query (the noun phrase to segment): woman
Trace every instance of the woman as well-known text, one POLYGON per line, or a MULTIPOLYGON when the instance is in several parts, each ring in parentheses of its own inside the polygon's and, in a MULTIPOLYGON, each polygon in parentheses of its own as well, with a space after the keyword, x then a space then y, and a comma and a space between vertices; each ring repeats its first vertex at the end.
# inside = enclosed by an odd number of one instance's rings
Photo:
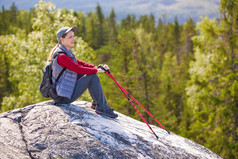
MULTIPOLYGON (((55 81, 62 70, 66 67, 66 69, 61 76, 59 80, 56 84, 56 89, 57 95, 61 97, 60 99, 56 99, 55 102, 58 104, 66 104, 70 103, 74 101, 78 98, 84 93, 86 89, 88 89, 93 100, 94 106, 96 102, 96 107, 91 107, 96 109, 96 113, 113 118, 116 118, 118 115, 113 112, 113 108, 110 108, 105 98, 101 85, 99 78, 96 74, 98 73, 102 73, 105 71, 96 67, 96 66, 76 59, 71 49, 74 45, 75 38, 74 33, 77 29, 75 26, 70 28, 68 27, 64 27, 58 30, 57 35, 58 44, 53 48, 49 56, 49 63, 52 59, 57 53, 65 53, 59 55, 54 59, 52 67, 53 70, 52 75, 52 80, 55 81)), ((103 67, 108 70, 110 68, 106 65, 103 67)))

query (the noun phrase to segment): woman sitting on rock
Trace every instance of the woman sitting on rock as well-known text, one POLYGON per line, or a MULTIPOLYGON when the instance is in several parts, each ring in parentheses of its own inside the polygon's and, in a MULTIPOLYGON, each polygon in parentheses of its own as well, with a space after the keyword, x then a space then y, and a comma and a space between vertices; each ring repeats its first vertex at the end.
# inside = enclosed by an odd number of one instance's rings
MULTIPOLYGON (((118 115, 113 112, 113 108, 110 108, 105 98, 101 85, 100 81, 96 73, 102 73, 105 71, 100 68, 97 68, 95 65, 86 63, 87 62, 80 61, 76 59, 71 49, 74 45, 75 38, 74 33, 78 28, 74 26, 75 27, 64 27, 58 30, 57 35, 58 44, 53 48, 49 56, 49 63, 57 53, 65 53, 59 55, 54 59, 52 67, 53 72, 52 73, 52 80, 55 81, 62 70, 66 67, 66 69, 60 77, 56 84, 56 89, 57 95, 61 98, 57 99, 54 99, 55 103, 60 104, 66 104, 70 103, 74 101, 78 98, 84 93, 86 89, 88 89, 93 100, 94 105, 92 108, 96 109, 96 113, 113 118, 116 118, 118 115)), ((103 67, 108 70, 110 68, 106 65, 103 67)))

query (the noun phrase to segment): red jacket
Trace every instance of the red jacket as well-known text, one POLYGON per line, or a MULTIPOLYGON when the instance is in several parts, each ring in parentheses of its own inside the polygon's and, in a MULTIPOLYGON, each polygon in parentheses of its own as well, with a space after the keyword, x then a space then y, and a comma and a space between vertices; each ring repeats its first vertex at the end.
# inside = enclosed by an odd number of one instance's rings
POLYGON ((69 56, 68 56, 64 54, 60 54, 57 59, 57 63, 61 66, 66 68, 76 73, 81 74, 96 74, 97 72, 97 68, 95 68, 95 65, 86 63, 87 62, 79 61, 78 59, 76 64, 69 56))

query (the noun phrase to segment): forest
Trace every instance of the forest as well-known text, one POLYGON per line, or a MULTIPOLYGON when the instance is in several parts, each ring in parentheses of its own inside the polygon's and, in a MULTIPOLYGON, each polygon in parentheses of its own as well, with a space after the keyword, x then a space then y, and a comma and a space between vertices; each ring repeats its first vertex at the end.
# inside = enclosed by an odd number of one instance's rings
MULTIPOLYGON (((120 84, 125 88, 159 121, 169 130, 203 145, 224 158, 238 158, 238 40, 238 0, 220 0, 220 19, 211 19, 203 16, 199 25, 190 17, 185 24, 180 24, 175 16, 173 23, 166 22, 166 14, 156 20, 153 14, 141 16, 137 18, 133 15, 129 15, 120 21, 116 21, 116 14, 113 9, 108 17, 104 15, 99 3, 94 10, 87 14, 67 9, 56 9, 55 5, 50 2, 39 1, 30 11, 18 10, 14 2, 10 9, 6 10, 3 5, 0 14, 0 106, 1 112, 3 112, 48 100, 40 94, 39 87, 48 55, 57 42, 56 37, 57 30, 64 26, 76 26, 80 29, 75 33, 76 41, 73 51, 78 59, 95 65, 108 64, 113 75, 120 84)), ((114 82, 105 74, 99 74, 105 95, 110 106, 119 112, 140 120, 140 117, 114 82)), ((158 126, 149 115, 138 106, 136 106, 149 123, 158 126)), ((85 92, 79 100, 92 101, 89 92, 85 92)))

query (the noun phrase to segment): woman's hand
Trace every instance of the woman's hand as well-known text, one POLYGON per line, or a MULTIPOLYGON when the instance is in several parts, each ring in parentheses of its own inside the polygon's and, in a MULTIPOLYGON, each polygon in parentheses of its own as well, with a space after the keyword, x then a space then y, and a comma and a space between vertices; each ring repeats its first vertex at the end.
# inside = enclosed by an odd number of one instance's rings
POLYGON ((105 64, 103 66, 106 70, 110 70, 109 66, 105 64))
POLYGON ((110 70, 109 66, 105 64, 104 65, 101 65, 104 69, 103 69, 99 67, 99 68, 97 68, 97 73, 105 73, 105 70, 110 70), (104 69, 106 69, 104 70, 104 69))
POLYGON ((97 73, 104 73, 105 71, 103 69, 99 68, 97 68, 97 73))

